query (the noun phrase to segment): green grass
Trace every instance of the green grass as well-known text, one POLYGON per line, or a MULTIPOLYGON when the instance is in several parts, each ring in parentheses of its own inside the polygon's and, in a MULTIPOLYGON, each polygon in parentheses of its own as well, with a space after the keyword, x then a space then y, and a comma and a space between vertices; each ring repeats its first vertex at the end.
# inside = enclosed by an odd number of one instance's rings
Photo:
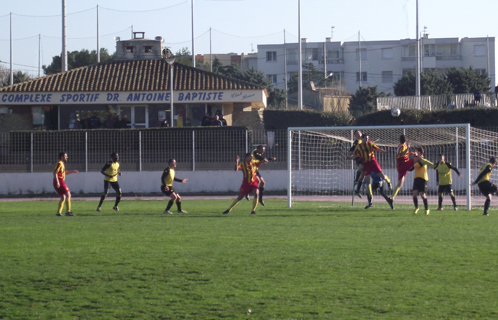
POLYGON ((230 205, 231 200, 184 201, 183 207, 189 214, 162 215, 166 201, 122 201, 120 213, 112 211, 113 199, 104 202, 103 213, 95 212, 96 201, 73 201, 74 217, 54 217, 57 201, 21 202, 0 202, 0 319, 249 319, 445 319, 498 318, 498 272, 496 267, 497 215, 492 211, 490 217, 483 217, 481 211, 431 211, 431 215, 412 215, 412 209, 390 210, 366 210, 323 203, 297 203, 289 210, 283 200, 266 200, 266 207, 259 206, 257 215, 250 215, 250 203, 244 200, 227 215, 220 214, 230 205))

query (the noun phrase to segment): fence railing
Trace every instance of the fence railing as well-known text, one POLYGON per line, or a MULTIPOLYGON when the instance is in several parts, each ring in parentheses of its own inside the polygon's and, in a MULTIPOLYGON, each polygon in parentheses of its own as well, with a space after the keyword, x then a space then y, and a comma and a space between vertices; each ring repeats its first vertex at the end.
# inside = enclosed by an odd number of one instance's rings
POLYGON ((171 157, 177 160, 179 170, 223 170, 232 169, 237 154, 242 158, 246 152, 251 152, 258 144, 266 145, 266 157, 276 157, 277 161, 268 163, 268 169, 286 169, 286 130, 277 130, 271 131, 238 129, 229 127, 216 129, 194 128, 183 128, 108 130, 32 131, 13 132, 0 134, 0 172, 52 172, 59 152, 66 151, 69 157, 67 167, 84 172, 99 171, 109 159, 112 152, 117 152, 120 157, 121 169, 129 171, 152 171, 163 170, 171 157))
POLYGON ((377 98, 377 110, 387 110, 395 108, 404 109, 438 110, 439 109, 456 109, 472 107, 497 107, 496 93, 480 93, 480 101, 476 101, 474 94, 458 94, 436 95, 422 96, 418 97, 414 96, 392 97, 381 97, 377 98))

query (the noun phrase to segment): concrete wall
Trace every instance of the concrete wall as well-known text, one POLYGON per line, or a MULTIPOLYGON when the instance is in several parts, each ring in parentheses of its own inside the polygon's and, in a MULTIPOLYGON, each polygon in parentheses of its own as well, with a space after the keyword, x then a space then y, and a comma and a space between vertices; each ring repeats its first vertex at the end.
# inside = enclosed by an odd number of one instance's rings
MULTIPOLYGON (((237 193, 242 181, 242 173, 233 171, 176 171, 176 177, 190 179, 186 184, 174 182, 174 188, 180 193, 237 193)), ((0 175, 0 195, 56 195, 52 185, 53 177, 52 173, 6 173, 0 175)), ((124 172, 118 181, 124 194, 137 194, 160 193, 160 179, 163 171, 152 171, 148 172, 124 172)), ((70 174, 66 176, 66 182, 73 195, 82 194, 102 194, 104 177, 100 172, 85 172, 87 173, 70 174)), ((260 170, 267 183, 266 190, 271 191, 285 191, 287 187, 287 170, 276 170, 268 171, 260 170)))

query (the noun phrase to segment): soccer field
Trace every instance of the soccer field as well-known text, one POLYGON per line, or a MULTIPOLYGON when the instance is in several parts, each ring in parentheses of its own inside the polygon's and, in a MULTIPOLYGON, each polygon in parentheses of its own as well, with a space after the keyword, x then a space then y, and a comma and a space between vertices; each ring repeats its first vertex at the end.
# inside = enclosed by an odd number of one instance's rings
POLYGON ((285 199, 267 199, 265 207, 258 206, 257 215, 250 215, 251 203, 243 199, 228 215, 221 214, 230 204, 232 200, 185 200, 182 207, 188 214, 162 215, 167 200, 123 200, 118 213, 112 210, 113 200, 110 196, 100 212, 95 212, 96 201, 73 201, 74 217, 55 217, 57 201, 0 202, 0 319, 220 319, 369 319, 378 318, 401 319, 443 319, 498 318, 498 272, 496 267, 497 215, 493 210, 490 217, 482 217, 482 208, 471 211, 431 211, 430 215, 413 215, 411 207, 394 210, 341 207, 325 202, 297 202, 287 209, 285 199))

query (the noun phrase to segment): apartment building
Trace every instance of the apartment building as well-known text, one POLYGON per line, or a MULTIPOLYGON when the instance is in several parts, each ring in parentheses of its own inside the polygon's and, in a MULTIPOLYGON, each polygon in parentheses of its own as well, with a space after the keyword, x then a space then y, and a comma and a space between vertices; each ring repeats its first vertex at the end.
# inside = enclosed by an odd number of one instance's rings
MULTIPOLYGON (((310 42, 302 38, 302 64, 312 63, 317 70, 323 71, 324 78, 332 74, 333 79, 342 82, 350 93, 355 93, 358 87, 378 86, 379 92, 393 93, 393 86, 402 77, 404 73, 411 72, 415 73, 417 56, 415 39, 380 41, 359 41, 343 42, 333 41, 330 37, 323 42, 310 42)), ((432 70, 442 74, 451 67, 464 68, 472 67, 482 73, 486 73, 490 76, 492 89, 497 85, 496 72, 497 68, 496 57, 496 37, 467 38, 432 38, 427 34, 420 39, 421 57, 421 68, 425 71, 432 70)), ((258 70, 264 72, 272 82, 274 86, 281 89, 285 88, 285 75, 287 71, 287 79, 298 72, 298 43, 258 45, 258 70)), ((303 74, 307 69, 303 68, 303 74)))

